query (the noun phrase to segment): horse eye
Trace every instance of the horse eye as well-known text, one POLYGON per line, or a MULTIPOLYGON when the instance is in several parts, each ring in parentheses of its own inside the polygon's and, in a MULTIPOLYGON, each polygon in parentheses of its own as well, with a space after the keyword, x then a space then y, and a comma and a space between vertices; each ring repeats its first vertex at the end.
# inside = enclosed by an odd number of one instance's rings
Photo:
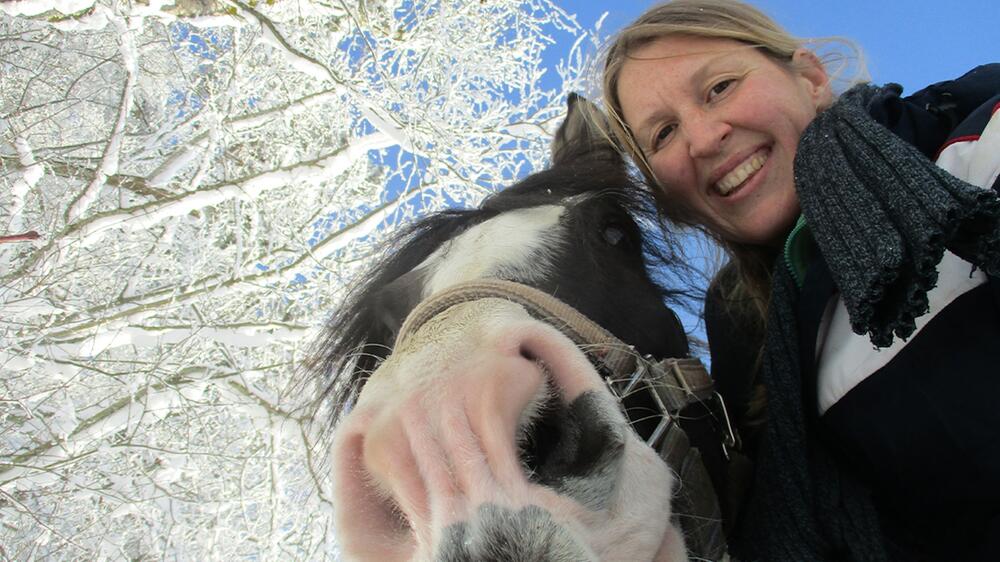
POLYGON ((624 230, 614 225, 610 225, 605 227, 602 234, 605 241, 612 246, 619 244, 625 236, 624 230))

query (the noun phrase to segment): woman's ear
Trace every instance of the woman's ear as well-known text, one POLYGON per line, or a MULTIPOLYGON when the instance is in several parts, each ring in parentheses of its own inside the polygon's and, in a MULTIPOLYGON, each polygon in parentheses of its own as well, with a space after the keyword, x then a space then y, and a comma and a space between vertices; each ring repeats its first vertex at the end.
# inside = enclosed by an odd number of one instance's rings
POLYGON ((801 47, 794 52, 792 59, 792 68, 804 82, 803 83, 817 110, 822 110, 832 105, 834 98, 830 84, 830 78, 823 63, 815 53, 809 49, 801 47))

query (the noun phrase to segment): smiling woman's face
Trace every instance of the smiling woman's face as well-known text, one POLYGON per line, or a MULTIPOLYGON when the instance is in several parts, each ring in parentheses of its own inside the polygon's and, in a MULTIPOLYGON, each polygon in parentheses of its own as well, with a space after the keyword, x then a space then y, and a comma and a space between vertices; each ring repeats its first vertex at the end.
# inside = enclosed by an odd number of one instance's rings
POLYGON ((755 48, 733 40, 679 35, 659 39, 635 50, 621 69, 617 91, 624 121, 632 131, 669 203, 677 206, 683 217, 702 225, 726 241, 758 245, 779 245, 799 214, 792 164, 800 135, 819 110, 832 103, 828 77, 819 60, 808 49, 797 50, 791 64, 781 64, 755 48))

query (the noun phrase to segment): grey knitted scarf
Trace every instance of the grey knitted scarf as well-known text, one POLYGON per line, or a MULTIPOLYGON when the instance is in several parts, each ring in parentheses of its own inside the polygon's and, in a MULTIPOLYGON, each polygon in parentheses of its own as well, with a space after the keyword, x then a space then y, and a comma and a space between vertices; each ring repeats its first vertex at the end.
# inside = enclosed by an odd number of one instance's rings
POLYGON ((1000 232, 997 225, 1000 203, 995 192, 964 183, 929 161, 919 151, 873 120, 866 109, 868 102, 879 93, 879 88, 865 84, 846 92, 834 106, 819 115, 803 134, 795 162, 795 179, 803 212, 841 293, 855 333, 868 334, 877 347, 888 347, 895 335, 905 339, 914 332, 914 319, 927 312, 927 291, 937 283, 937 266, 946 248, 990 274, 996 274, 1000 255, 1000 232))
MULTIPOLYGON (((819 114, 802 135, 794 165, 796 187, 808 226, 841 294, 855 332, 868 335, 877 347, 886 347, 897 337, 906 338, 915 331, 914 319, 928 310, 927 291, 937 283, 936 267, 946 248, 993 276, 1000 270, 1000 201, 994 192, 969 185, 937 167, 920 152, 871 118, 866 108, 880 89, 864 84, 845 93, 831 108, 819 114)), ((799 361, 797 314, 798 288, 787 269, 779 264, 775 272, 762 375, 768 394, 768 422, 758 456, 755 491, 749 505, 746 533, 739 541, 751 558, 770 562, 834 560, 882 561, 889 558, 868 492, 852 475, 841 469, 833 455, 821 442, 804 407, 803 387, 799 361)))

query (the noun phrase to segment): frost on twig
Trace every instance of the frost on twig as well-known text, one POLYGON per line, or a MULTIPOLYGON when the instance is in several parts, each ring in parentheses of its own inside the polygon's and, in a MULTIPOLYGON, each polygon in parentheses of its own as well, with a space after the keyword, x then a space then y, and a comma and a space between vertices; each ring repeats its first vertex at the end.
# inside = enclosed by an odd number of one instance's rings
POLYGON ((314 392, 323 382, 311 380, 300 369, 326 317, 334 313, 349 283, 395 225, 447 206, 471 206, 492 191, 542 165, 568 89, 579 89, 592 34, 547 0, 477 2, 173 0, 0 0, 0 411, 0 553, 9 559, 336 559, 324 445, 328 424, 314 392), (546 74, 539 57, 557 39, 575 49, 546 74))

